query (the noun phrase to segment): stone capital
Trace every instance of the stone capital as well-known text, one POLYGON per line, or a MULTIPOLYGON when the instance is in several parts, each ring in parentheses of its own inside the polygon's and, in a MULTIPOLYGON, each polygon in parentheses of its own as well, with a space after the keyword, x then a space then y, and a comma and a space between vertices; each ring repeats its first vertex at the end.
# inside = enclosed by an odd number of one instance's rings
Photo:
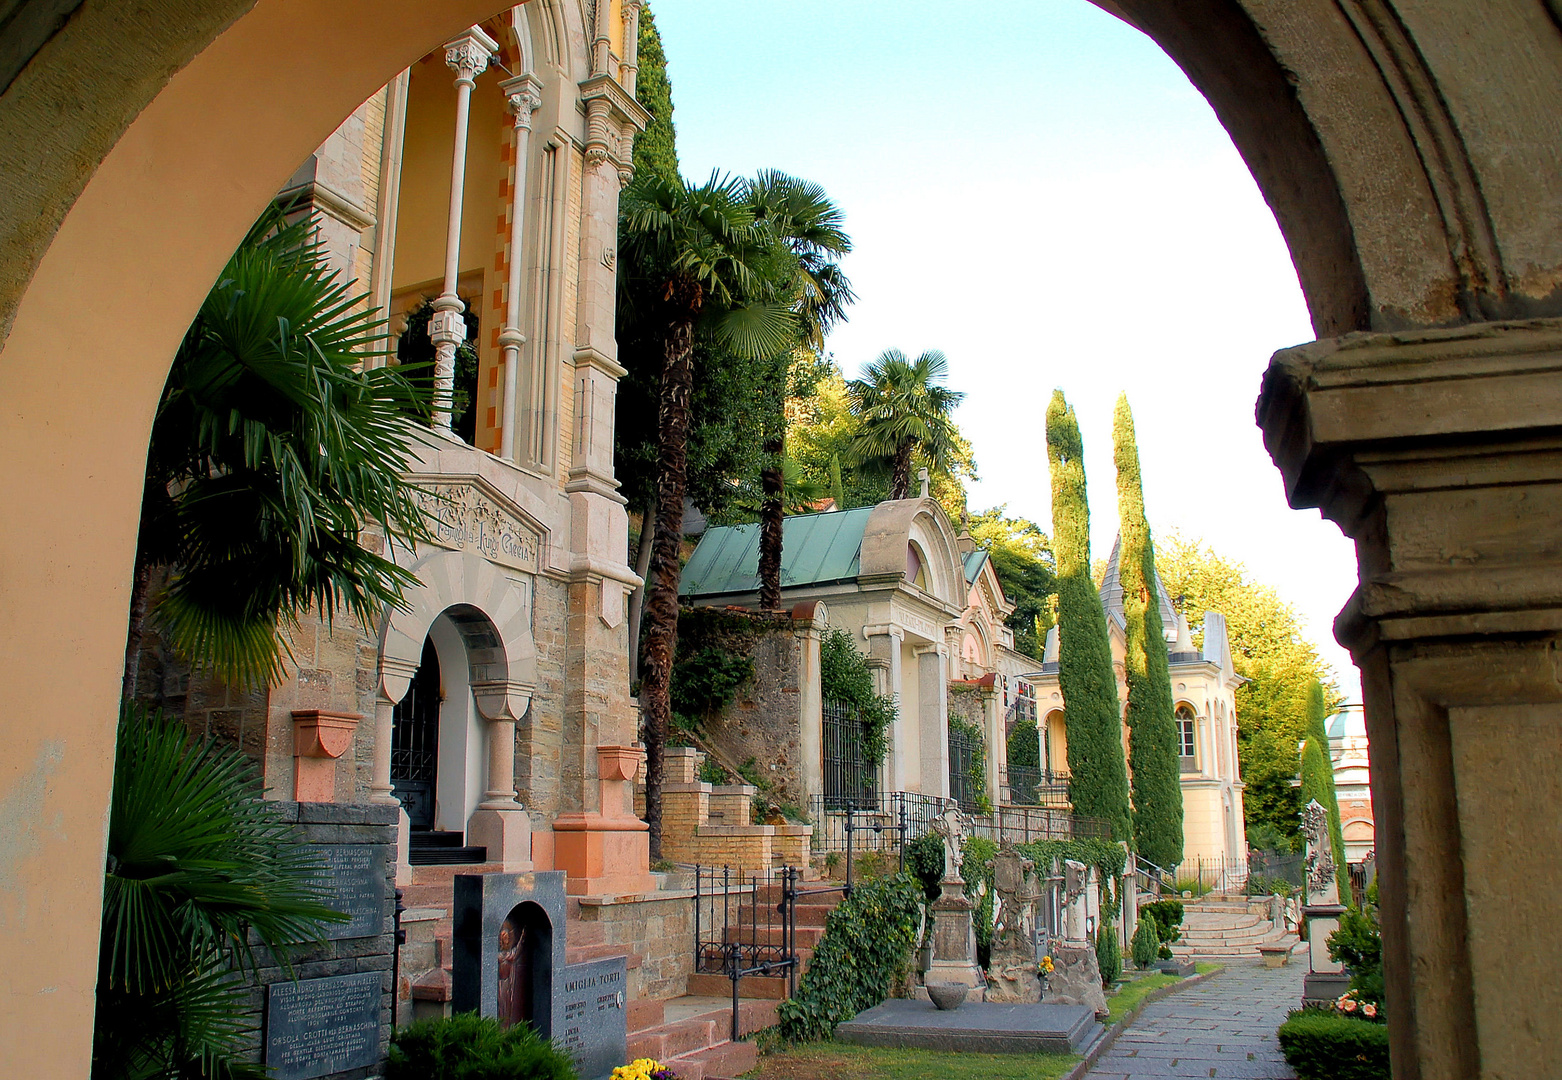
POLYGON ((1550 540, 1562 527, 1562 320, 1526 320, 1418 332, 1354 334, 1281 351, 1270 362, 1256 410, 1267 448, 1283 476, 1291 506, 1318 509, 1357 542, 1362 582, 1336 624, 1336 635, 1358 655, 1378 641, 1562 631, 1562 550, 1550 540))
POLYGON ((533 112, 542 105, 541 91, 543 83, 532 73, 526 73, 503 81, 499 85, 514 116, 514 124, 516 128, 530 130, 533 112))
POLYGON ((462 34, 445 43, 445 57, 447 65, 456 72, 458 84, 464 81, 469 84, 485 71, 490 61, 499 51, 499 44, 478 26, 472 26, 462 34))

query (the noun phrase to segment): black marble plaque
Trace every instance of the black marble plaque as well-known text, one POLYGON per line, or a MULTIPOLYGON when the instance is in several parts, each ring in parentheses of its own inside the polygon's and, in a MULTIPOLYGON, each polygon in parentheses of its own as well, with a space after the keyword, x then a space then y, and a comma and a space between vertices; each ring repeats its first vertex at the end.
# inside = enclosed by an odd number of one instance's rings
POLYGON ((350 915, 348 922, 325 924, 324 937, 329 940, 378 936, 383 932, 386 894, 386 882, 383 847, 366 844, 328 844, 313 847, 326 867, 320 881, 326 891, 324 906, 350 915))
POLYGON ((567 966, 562 979, 555 982, 556 1008, 562 1022, 554 1038, 577 1062, 581 1076, 590 1080, 607 1076, 616 1066, 625 1064, 627 1051, 626 973, 624 957, 611 957, 602 960, 567 966))
POLYGON ((270 984, 268 988, 265 1027, 265 1062, 275 1080, 306 1080, 378 1062, 383 973, 378 971, 270 984))

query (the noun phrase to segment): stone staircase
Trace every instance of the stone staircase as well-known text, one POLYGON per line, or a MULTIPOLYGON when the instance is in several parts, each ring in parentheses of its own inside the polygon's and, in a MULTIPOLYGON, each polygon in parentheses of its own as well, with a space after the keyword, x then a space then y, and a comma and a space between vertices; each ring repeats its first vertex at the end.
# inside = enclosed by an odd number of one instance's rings
MULTIPOLYGON (((822 935, 828 915, 843 899, 842 893, 835 891, 801 897, 797 905, 795 945, 800 964, 798 975, 806 968, 822 935)), ((776 975, 751 975, 739 980, 739 999, 759 999, 779 1002, 789 996, 790 979, 786 973, 776 975)), ((784 944, 781 927, 755 927, 730 927, 725 935, 728 942, 774 946, 778 948, 784 944)), ((725 974, 697 972, 689 977, 689 993, 731 999, 731 981, 725 974)), ((759 903, 772 908, 779 903, 782 894, 778 885, 759 889, 759 903)))
MULTIPOLYGON (((689 995, 664 1001, 630 1000, 627 1005, 629 1059, 652 1057, 672 1067, 683 1080, 724 1080, 755 1068, 759 1057, 753 1043, 731 1041, 730 981, 723 975, 702 977, 713 982, 705 989, 691 977, 689 995)), ((473 865, 413 866, 413 883, 403 888, 408 945, 403 949, 401 1022, 449 1013, 452 981, 452 881, 457 874, 500 872, 499 864, 485 863, 473 865)), ((576 903, 572 900, 566 918, 567 963, 573 964, 622 954, 630 971, 642 966, 642 956, 607 941, 604 923, 580 920, 576 903)), ((744 997, 739 1010, 740 1038, 775 1024, 779 999, 785 996, 786 980, 743 978, 744 997)), ((816 944, 830 905, 799 906, 799 945, 816 944), (805 929, 803 919, 819 920, 805 929)), ((811 947, 800 951, 811 957, 811 947)))
POLYGON ((1298 944, 1297 934, 1285 927, 1283 919, 1272 918, 1276 913, 1267 899, 1211 894, 1198 900, 1185 900, 1181 939, 1170 946, 1174 956, 1181 958, 1257 958, 1259 946, 1298 944))

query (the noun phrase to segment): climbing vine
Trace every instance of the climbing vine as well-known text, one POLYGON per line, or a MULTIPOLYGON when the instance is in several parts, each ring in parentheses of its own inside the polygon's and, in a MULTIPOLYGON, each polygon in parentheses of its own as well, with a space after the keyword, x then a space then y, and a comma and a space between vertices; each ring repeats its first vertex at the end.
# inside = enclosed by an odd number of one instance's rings
POLYGON ((897 712, 894 697, 875 692, 872 673, 865 658, 857 649, 850 634, 839 628, 831 627, 824 631, 821 640, 820 668, 823 697, 853 706, 863 725, 862 755, 865 762, 875 766, 882 763, 888 748, 887 733, 895 720, 897 712))
POLYGON ((948 719, 948 725, 951 732, 957 731, 964 735, 972 749, 971 757, 966 772, 976 796, 976 808, 978 813, 992 813, 991 801, 986 794, 987 787, 986 764, 986 749, 984 736, 980 727, 962 718, 951 715, 948 719))
POLYGON ((920 899, 917 881, 909 874, 904 873, 862 883, 828 916, 824 932, 793 997, 783 1002, 778 1011, 782 1037, 794 1041, 816 1041, 831 1036, 837 1025, 888 999, 896 983, 908 974, 920 918, 920 899))
POLYGON ((1066 840, 1041 840, 1015 846, 1025 857, 1034 861, 1039 871, 1052 866, 1055 860, 1060 867, 1064 860, 1072 860, 1097 868, 1102 888, 1101 906, 1103 923, 1114 919, 1121 909, 1122 891, 1119 883, 1126 868, 1127 852, 1119 843, 1095 838, 1077 838, 1066 840))

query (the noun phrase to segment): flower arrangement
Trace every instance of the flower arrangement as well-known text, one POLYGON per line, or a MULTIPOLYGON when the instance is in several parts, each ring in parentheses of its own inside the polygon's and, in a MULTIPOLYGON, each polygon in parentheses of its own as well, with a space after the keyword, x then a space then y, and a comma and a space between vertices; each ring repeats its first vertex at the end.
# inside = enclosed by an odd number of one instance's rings
POLYGON ((1332 1008, 1336 1012, 1348 1016, 1358 1016, 1365 1019, 1376 1021, 1380 1020, 1380 1009, 1374 1002, 1364 1000, 1358 991, 1350 990, 1334 1001, 1332 1008))
POLYGON ((616 1067, 611 1074, 610 1080, 680 1080, 676 1073, 653 1059, 641 1058, 622 1066, 616 1067))
POLYGON ((1042 957, 1038 964, 1038 975, 1044 979, 1049 976, 1054 972, 1054 963, 1050 954, 1042 957))

